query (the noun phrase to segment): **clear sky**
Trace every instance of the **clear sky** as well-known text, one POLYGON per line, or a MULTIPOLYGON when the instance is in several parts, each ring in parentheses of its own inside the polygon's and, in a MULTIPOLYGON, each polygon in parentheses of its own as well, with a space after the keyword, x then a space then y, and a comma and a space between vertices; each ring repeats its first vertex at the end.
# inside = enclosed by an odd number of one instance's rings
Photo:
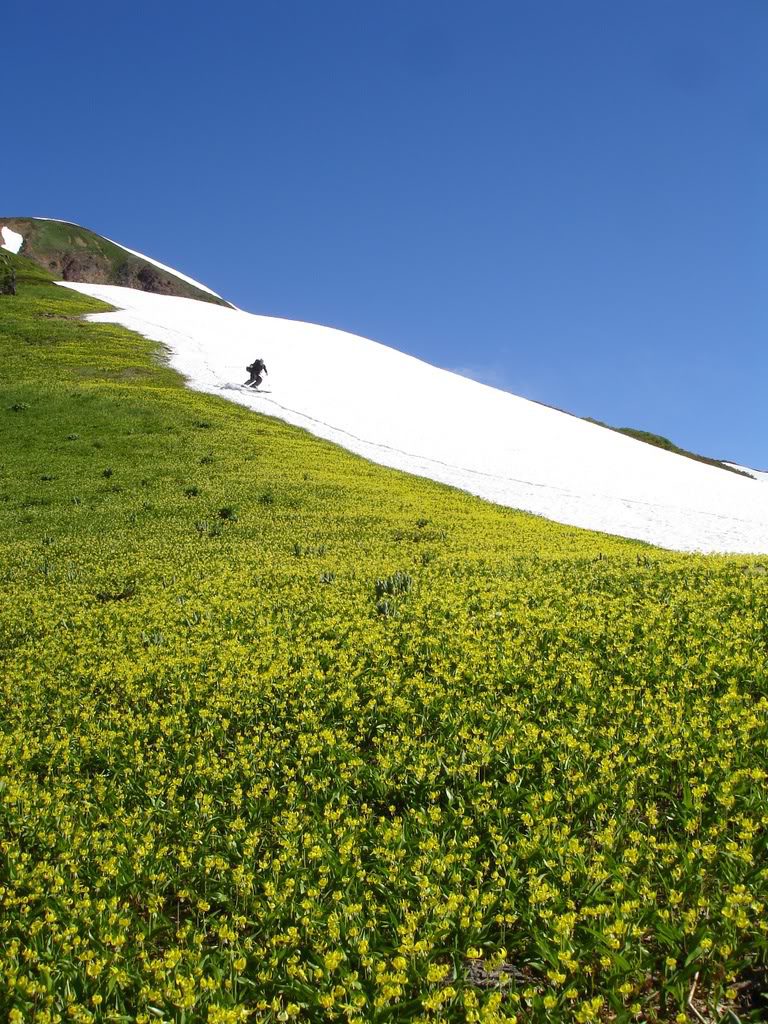
POLYGON ((768 258, 768 4, 763 0, 471 0, 268 0, 115 4, 98 0, 12 5, 2 15, 3 114, 0 123, 0 215, 42 215, 76 221, 198 278, 246 310, 339 326, 517 393, 582 415, 662 433, 687 448, 768 468, 768 258))

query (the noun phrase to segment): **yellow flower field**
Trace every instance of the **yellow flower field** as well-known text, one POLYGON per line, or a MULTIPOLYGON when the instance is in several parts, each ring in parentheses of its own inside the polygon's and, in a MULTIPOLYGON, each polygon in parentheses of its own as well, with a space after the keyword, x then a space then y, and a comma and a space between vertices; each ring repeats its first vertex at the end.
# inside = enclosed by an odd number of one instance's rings
POLYGON ((149 343, 113 326, 83 324, 76 316, 99 304, 57 288, 18 258, 20 295, 2 299, 0 646, 0 1009, 9 1021, 137 1021, 564 1022, 696 1020, 733 1012, 743 1021, 763 1019, 757 979, 765 976, 768 888, 766 766, 768 710, 768 560, 674 555, 643 545, 555 525, 372 465, 286 425, 185 389, 149 343))

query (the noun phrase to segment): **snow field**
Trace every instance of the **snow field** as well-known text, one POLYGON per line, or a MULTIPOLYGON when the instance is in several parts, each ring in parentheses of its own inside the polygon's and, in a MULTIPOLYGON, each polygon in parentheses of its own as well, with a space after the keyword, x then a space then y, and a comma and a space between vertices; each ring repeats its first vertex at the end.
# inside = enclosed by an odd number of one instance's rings
POLYGON ((309 430, 375 462, 449 484, 499 504, 528 511, 567 524, 643 540, 667 548, 686 551, 768 553, 768 494, 761 483, 658 449, 615 432, 436 367, 368 339, 318 325, 260 316, 188 299, 155 295, 118 287, 67 283, 71 288, 116 306, 116 312, 91 315, 91 321, 118 323, 168 347, 171 365, 185 376, 192 388, 221 396, 309 430), (238 386, 248 377, 244 366, 260 356, 269 369, 261 394, 238 386))

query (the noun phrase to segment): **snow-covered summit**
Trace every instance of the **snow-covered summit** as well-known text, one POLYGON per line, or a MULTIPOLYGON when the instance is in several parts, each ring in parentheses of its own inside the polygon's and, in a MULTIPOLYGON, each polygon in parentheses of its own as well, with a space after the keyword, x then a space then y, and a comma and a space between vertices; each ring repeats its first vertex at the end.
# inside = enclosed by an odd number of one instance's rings
POLYGON ((430 365, 373 341, 318 325, 254 315, 203 302, 109 286, 69 284, 74 289, 112 304, 118 311, 91 316, 93 320, 119 323, 169 347, 172 365, 185 375, 193 388, 221 396, 309 430, 375 462, 456 486, 493 502, 535 513, 559 522, 639 539, 672 549, 717 552, 768 553, 768 494, 764 482, 742 477, 648 445, 621 434, 430 365), (241 388, 246 365, 256 357, 264 359, 270 372, 260 393, 241 388))

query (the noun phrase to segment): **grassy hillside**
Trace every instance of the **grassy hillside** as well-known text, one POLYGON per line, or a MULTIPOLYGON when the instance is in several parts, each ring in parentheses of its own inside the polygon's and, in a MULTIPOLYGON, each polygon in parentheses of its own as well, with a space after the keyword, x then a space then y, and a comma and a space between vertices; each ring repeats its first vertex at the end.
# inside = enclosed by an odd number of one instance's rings
POLYGON ((287 425, 184 388, 152 344, 112 325, 88 325, 77 318, 101 304, 51 285, 43 271, 18 258, 19 295, 0 298, 0 581, 0 1010, 10 1021, 479 1021, 681 1021, 715 1017, 718 1003, 747 1020, 765 1019, 760 997, 766 958, 766 740, 768 736, 768 573, 761 559, 688 557, 544 522, 371 464, 287 425))
POLYGON ((21 255, 54 274, 57 279, 125 286, 156 293, 187 297, 222 305, 229 305, 225 300, 206 292, 139 257, 134 255, 90 230, 62 221, 53 221, 30 218, 0 218, 0 224, 8 226, 23 236, 21 255))

